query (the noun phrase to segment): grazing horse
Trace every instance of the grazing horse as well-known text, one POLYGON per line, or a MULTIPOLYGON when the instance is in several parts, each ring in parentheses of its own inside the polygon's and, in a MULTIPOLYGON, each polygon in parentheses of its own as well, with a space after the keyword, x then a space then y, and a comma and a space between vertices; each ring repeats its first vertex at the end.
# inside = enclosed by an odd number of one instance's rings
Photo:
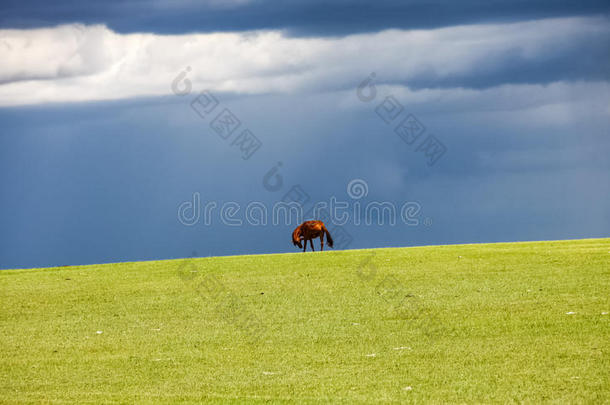
POLYGON ((314 238, 320 237, 321 245, 321 251, 323 251, 324 245, 324 234, 327 238, 328 246, 332 248, 333 246, 333 240, 329 232, 322 221, 317 221, 313 220, 304 222, 293 231, 292 236, 292 241, 294 245, 303 248, 303 252, 305 252, 307 247, 307 241, 309 241, 311 246, 312 251, 315 251, 313 243, 314 238), (304 248, 300 241, 304 239, 304 248))

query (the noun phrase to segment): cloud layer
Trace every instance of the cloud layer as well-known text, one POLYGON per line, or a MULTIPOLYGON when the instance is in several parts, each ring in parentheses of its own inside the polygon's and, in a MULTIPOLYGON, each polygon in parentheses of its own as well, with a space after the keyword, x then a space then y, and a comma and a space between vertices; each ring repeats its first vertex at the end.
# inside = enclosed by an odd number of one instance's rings
MULTIPOLYGON (((385 84, 400 84, 413 89, 430 88, 485 88, 514 83, 546 83, 569 80, 608 80, 610 68, 610 26, 608 19, 595 17, 583 18, 576 17, 503 24, 458 26, 431 30, 388 30, 376 33, 331 37, 294 38, 277 31, 169 35, 147 34, 119 34, 102 25, 75 24, 27 30, 0 30, 0 106, 21 105, 54 102, 108 100, 172 94, 172 84, 182 71, 194 91, 205 89, 242 94, 289 93, 327 91, 352 88, 373 70, 385 84)), ((186 85, 183 80, 177 80, 178 89, 186 85)))
POLYGON ((0 21, 0 28, 29 28, 51 26, 78 21, 87 24, 105 24, 113 30, 121 33, 150 32, 169 34, 196 32, 229 32, 255 30, 283 30, 291 35, 310 36, 343 35, 366 32, 373 32, 391 28, 400 29, 427 29, 467 24, 519 21, 570 16, 607 15, 610 10, 610 4, 605 0, 495 0, 491 1, 473 0, 378 0, 372 1, 352 0, 109 0, 102 2, 84 2, 80 0, 58 0, 51 2, 40 0, 4 1, 0 21))

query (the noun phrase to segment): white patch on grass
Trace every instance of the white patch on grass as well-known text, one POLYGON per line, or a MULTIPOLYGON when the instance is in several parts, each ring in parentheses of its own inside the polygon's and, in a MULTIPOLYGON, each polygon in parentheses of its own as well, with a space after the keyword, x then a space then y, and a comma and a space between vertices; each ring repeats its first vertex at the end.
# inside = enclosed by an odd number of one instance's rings
POLYGON ((262 374, 265 375, 272 375, 276 374, 275 372, 263 371, 262 374))
POLYGON ((376 357, 376 353, 370 353, 372 354, 367 354, 366 357, 376 357))
POLYGON ((360 325, 360 323, 356 323, 354 322, 351 324, 355 326, 360 325))
POLYGON ((401 346, 399 347, 394 347, 393 350, 411 350, 411 347, 401 346))
POLYGON ((104 332, 99 330, 95 332, 97 333, 95 334, 101 334, 104 332))
POLYGON ((608 312, 601 312, 601 315, 608 315, 608 312))
POLYGON ((406 391, 411 391, 413 388, 411 386, 407 386, 402 389, 406 391))
POLYGON ((566 315, 572 315, 576 314, 576 312, 566 312, 566 315))

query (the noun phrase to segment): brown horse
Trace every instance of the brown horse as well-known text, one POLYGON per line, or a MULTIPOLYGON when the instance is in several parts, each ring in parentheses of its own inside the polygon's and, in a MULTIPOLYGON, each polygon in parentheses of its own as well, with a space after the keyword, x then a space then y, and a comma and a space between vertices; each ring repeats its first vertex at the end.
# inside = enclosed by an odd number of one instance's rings
POLYGON ((321 245, 321 251, 323 251, 324 245, 324 234, 327 238, 328 246, 332 248, 333 246, 333 240, 329 232, 322 221, 317 221, 313 220, 304 222, 293 231, 292 236, 293 245, 303 248, 303 252, 305 252, 307 247, 307 241, 309 241, 311 246, 312 251, 315 251, 313 243, 314 238, 320 237, 321 245), (300 241, 304 239, 304 248, 300 241))

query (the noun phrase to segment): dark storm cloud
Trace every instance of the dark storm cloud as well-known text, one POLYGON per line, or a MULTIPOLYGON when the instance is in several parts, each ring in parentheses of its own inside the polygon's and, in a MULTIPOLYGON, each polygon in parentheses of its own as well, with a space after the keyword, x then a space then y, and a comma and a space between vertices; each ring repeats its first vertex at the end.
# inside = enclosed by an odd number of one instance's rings
POLYGON ((550 49, 544 49, 534 58, 523 56, 523 48, 517 47, 503 49, 490 53, 485 61, 467 72, 462 72, 444 76, 436 74, 434 70, 429 70, 425 73, 411 78, 402 82, 414 89, 431 88, 456 87, 475 88, 479 89, 492 87, 507 83, 536 84, 546 84, 558 81, 565 81, 584 80, 589 81, 610 80, 610 37, 607 32, 600 35, 593 35, 587 34, 574 36, 564 43, 557 43, 550 49))
POLYGON ((72 0, 63 0, 52 2, 37 0, 4 2, 0 14, 0 28, 28 28, 78 22, 89 24, 98 23, 105 24, 117 32, 138 32, 173 33, 252 30, 257 29, 283 29, 294 35, 344 35, 352 33, 377 31, 390 28, 409 29, 427 29, 454 25, 489 22, 502 22, 568 16, 578 16, 610 13, 610 3, 602 0, 561 1, 545 0, 474 0, 464 1, 442 0, 431 1, 421 0, 395 1, 332 1, 307 0, 287 1, 206 1, 202 2, 186 1, 122 1, 88 2, 72 0))

